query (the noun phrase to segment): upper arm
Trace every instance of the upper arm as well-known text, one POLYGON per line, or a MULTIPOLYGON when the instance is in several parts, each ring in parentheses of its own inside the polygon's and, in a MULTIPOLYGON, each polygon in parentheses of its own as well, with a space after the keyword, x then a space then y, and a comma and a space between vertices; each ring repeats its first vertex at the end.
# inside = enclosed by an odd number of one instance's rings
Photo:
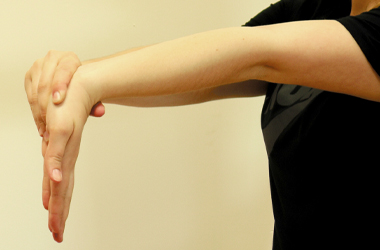
POLYGON ((262 58, 260 67, 253 67, 253 74, 264 80, 279 83, 301 85, 329 91, 351 95, 370 100, 380 101, 380 79, 378 75, 371 65, 354 39, 344 26, 337 21, 327 20, 321 21, 303 21, 272 25, 261 27, 263 33, 265 42, 263 46, 262 58))
POLYGON ((231 98, 248 97, 254 97, 258 96, 265 95, 268 87, 268 82, 257 80, 247 80, 249 81, 239 82, 215 87, 208 89, 206 97, 207 101, 223 99, 231 98))

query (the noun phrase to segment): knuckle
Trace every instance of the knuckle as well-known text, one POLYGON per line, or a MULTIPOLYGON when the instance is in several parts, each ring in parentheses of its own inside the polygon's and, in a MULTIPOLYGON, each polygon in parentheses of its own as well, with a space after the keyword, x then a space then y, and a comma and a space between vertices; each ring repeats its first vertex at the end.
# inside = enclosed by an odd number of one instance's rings
POLYGON ((69 51, 65 53, 65 56, 67 60, 70 64, 75 66, 78 67, 82 64, 81 63, 79 57, 74 52, 70 51, 69 51))
POLYGON ((25 75, 24 78, 24 86, 26 87, 30 84, 31 78, 31 74, 30 70, 28 70, 25 75))
POLYGON ((47 120, 46 119, 46 117, 47 113, 45 109, 40 109, 40 116, 43 121, 47 120))
POLYGON ((39 58, 41 59, 37 59, 33 64, 29 70, 30 75, 33 76, 33 73, 39 72, 42 68, 45 60, 44 58, 39 58))
MULTIPOLYGON (((57 68, 58 71, 59 69, 59 73, 64 76, 68 76, 72 74, 72 70, 68 67, 64 65, 59 65, 57 68)), ((57 81, 62 80, 62 78, 57 78, 59 79, 54 79, 57 81)))
POLYGON ((37 98, 38 98, 37 101, 37 102, 39 106, 40 110, 46 110, 46 108, 48 104, 48 99, 46 95, 39 94, 37 98))
POLYGON ((71 132, 69 128, 68 127, 56 126, 49 126, 49 133, 52 134, 60 136, 69 136, 71 132))
POLYGON ((33 64, 31 68, 33 70, 40 68, 43 62, 43 58, 39 58, 41 59, 37 59, 33 64))
POLYGON ((72 51, 68 51, 67 50, 66 55, 73 58, 78 59, 78 56, 76 55, 77 54, 72 51))
POLYGON ((37 92, 40 93, 45 92, 45 91, 47 88, 47 83, 44 81, 40 81, 37 88, 37 92))
POLYGON ((60 165, 62 161, 63 157, 63 153, 59 152, 55 152, 55 154, 54 155, 50 155, 48 158, 47 163, 48 169, 56 168, 60 168, 60 165))
POLYGON ((33 96, 28 94, 27 95, 27 100, 29 105, 31 109, 32 111, 33 109, 34 103, 35 103, 33 99, 33 96))
POLYGON ((69 56, 66 57, 66 58, 61 61, 57 68, 60 70, 66 70, 68 73, 73 74, 76 70, 77 68, 81 66, 81 63, 77 57, 69 56))
MULTIPOLYGON (((46 130, 46 125, 42 120, 38 119, 36 123, 38 128, 41 129, 42 129, 43 132, 47 131, 46 130)), ((46 149, 45 150, 46 152, 46 149)))
POLYGON ((61 221, 63 218, 63 212, 59 212, 52 210, 54 211, 49 211, 50 213, 49 223, 52 231, 55 233, 58 233, 60 231, 60 227, 61 221))
POLYGON ((64 69, 60 71, 60 77, 57 77, 52 83, 52 90, 62 89, 66 88, 69 84, 71 80, 73 73, 71 73, 68 69, 64 69))
MULTIPOLYGON (((66 198, 66 194, 61 192, 53 192, 50 194, 52 198, 60 199, 64 200, 66 198)), ((60 216, 62 216, 62 214, 60 213, 52 213, 60 216)))
POLYGON ((56 50, 49 50, 46 55, 46 58, 54 58, 56 56, 57 52, 56 50))
POLYGON ((25 90, 27 94, 27 96, 30 90, 30 80, 26 77, 25 76, 24 85, 24 90, 25 90))
POLYGON ((28 96, 28 101, 30 105, 31 106, 32 106, 36 105, 38 101, 38 97, 37 93, 32 93, 31 96, 28 96))

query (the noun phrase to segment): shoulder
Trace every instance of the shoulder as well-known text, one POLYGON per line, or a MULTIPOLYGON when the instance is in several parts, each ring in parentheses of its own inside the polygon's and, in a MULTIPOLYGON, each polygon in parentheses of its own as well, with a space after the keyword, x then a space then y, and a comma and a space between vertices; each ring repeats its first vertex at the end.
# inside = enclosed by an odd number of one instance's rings
MULTIPOLYGON (((261 73, 256 77, 264 81, 305 86, 328 91, 351 95, 369 100, 380 101, 380 79, 375 70, 379 69, 376 64, 378 60, 368 60, 369 58, 360 48, 348 31, 338 22, 334 20, 312 20, 279 24, 258 28, 257 30, 264 41, 259 56, 262 62, 259 66, 265 66, 254 72, 261 73)), ((372 53, 376 59, 379 54, 369 47, 368 51, 372 53)))

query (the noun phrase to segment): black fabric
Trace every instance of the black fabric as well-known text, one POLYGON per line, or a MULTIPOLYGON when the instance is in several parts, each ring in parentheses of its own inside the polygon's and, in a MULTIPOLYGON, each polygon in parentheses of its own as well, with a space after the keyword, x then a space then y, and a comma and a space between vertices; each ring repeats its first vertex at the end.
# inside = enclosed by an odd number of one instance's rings
POLYGON ((351 0, 332 0, 328 1, 314 0, 283 0, 271 5, 271 6, 264 10, 249 21, 243 26, 252 26, 265 25, 286 22, 306 20, 331 19, 337 19, 349 15, 351 8, 351 0))
MULTIPOLYGON (((377 116, 380 112, 380 103, 369 101, 351 96, 333 93, 305 87, 291 85, 269 84, 262 114, 262 127, 268 154, 270 175, 271 191, 275 224, 273 242, 273 250, 343 249, 379 249, 377 236, 379 232, 377 207, 378 185, 377 170, 380 166, 379 158, 380 150, 380 120, 377 116)), ((303 20, 326 19, 339 20, 352 34, 375 69, 379 72, 380 49, 379 40, 380 10, 374 10, 356 17, 348 17, 351 6, 351 0, 283 0, 272 5, 245 24, 245 26, 253 26, 303 20)))
POLYGON ((337 20, 342 23, 351 34, 354 38, 367 58, 367 59, 375 70, 380 76, 380 20, 380 8, 376 8, 368 12, 363 13, 357 16, 345 17, 337 20))

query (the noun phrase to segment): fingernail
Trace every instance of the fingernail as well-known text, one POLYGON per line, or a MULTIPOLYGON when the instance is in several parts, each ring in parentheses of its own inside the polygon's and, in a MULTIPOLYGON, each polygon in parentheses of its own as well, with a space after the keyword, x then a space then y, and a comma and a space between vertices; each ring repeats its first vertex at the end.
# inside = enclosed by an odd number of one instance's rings
POLYGON ((53 180, 57 181, 55 182, 60 182, 62 179, 62 174, 60 170, 58 169, 54 169, 52 172, 52 176, 53 180))
POLYGON ((59 92, 57 90, 53 95, 53 101, 56 102, 60 101, 61 96, 59 92))

